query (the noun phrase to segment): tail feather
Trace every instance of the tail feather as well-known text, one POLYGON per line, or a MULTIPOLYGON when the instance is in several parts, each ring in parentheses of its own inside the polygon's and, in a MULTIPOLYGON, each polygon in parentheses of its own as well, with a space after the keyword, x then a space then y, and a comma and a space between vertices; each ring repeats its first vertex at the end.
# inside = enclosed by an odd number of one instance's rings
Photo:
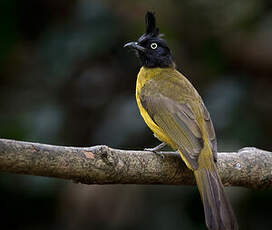
POLYGON ((194 173, 201 196, 204 207, 206 224, 209 230, 238 230, 238 225, 234 213, 226 195, 224 191, 224 188, 221 181, 216 169, 214 163, 212 162, 209 168, 204 168, 200 166, 194 173))

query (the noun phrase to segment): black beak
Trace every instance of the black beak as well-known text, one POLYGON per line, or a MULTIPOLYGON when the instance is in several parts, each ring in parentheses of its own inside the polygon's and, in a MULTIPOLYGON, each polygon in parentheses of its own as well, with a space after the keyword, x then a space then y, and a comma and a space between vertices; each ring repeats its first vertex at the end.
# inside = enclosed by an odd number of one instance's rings
POLYGON ((139 45, 138 42, 128 42, 130 43, 126 43, 124 46, 124 47, 128 47, 133 49, 137 49, 136 50, 144 52, 145 50, 145 48, 139 45))

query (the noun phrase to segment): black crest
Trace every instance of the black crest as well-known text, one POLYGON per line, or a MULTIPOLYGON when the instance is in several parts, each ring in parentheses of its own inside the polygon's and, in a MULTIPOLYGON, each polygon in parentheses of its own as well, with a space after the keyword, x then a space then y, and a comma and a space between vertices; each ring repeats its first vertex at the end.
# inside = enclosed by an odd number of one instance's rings
POLYGON ((154 13, 148 11, 146 14, 145 18, 146 24, 146 35, 151 35, 153 37, 157 37, 159 34, 159 28, 156 27, 156 19, 154 13))
POLYGON ((154 13, 148 11, 145 16, 146 32, 135 42, 130 42, 125 45, 125 47, 129 47, 135 50, 137 55, 139 58, 142 65, 149 68, 157 68, 155 67, 164 68, 174 68, 175 64, 171 55, 171 52, 167 45, 166 41, 162 38, 162 34, 159 33, 159 29, 156 25, 156 19, 154 13))

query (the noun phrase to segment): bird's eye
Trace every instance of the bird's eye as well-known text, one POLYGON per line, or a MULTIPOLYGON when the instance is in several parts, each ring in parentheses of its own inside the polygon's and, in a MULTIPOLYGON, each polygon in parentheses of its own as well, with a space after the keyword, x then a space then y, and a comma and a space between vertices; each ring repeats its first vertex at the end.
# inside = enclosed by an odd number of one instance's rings
POLYGON ((153 49, 156 49, 157 47, 157 43, 153 43, 149 46, 153 49))

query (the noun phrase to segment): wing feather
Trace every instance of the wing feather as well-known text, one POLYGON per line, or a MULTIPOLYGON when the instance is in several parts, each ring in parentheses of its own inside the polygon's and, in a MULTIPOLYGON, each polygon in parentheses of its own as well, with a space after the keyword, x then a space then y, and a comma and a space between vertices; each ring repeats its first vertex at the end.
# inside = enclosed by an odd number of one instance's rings
POLYGON ((191 108, 186 104, 178 104, 174 101, 162 95, 151 96, 147 96, 141 95, 141 101, 144 101, 143 106, 151 116, 153 120, 171 139, 177 146, 182 153, 186 160, 190 165, 194 169, 198 168, 198 157, 203 147, 203 141, 201 132, 193 113, 189 112, 191 108))
POLYGON ((211 118, 201 98, 191 84, 179 71, 165 70, 160 73, 155 79, 151 79, 141 88, 140 99, 142 105, 152 119, 173 142, 177 146, 172 146, 181 151, 183 156, 193 169, 198 169, 198 157, 204 145, 203 136, 203 132, 208 136, 215 160, 217 157, 217 145, 215 133, 211 118), (203 119, 203 123, 199 124, 200 119, 203 119))
POLYGON ((202 105, 204 117, 205 122, 208 133, 210 143, 212 148, 214 159, 216 162, 217 160, 217 142, 214 127, 209 113, 204 104, 203 102, 202 105))

